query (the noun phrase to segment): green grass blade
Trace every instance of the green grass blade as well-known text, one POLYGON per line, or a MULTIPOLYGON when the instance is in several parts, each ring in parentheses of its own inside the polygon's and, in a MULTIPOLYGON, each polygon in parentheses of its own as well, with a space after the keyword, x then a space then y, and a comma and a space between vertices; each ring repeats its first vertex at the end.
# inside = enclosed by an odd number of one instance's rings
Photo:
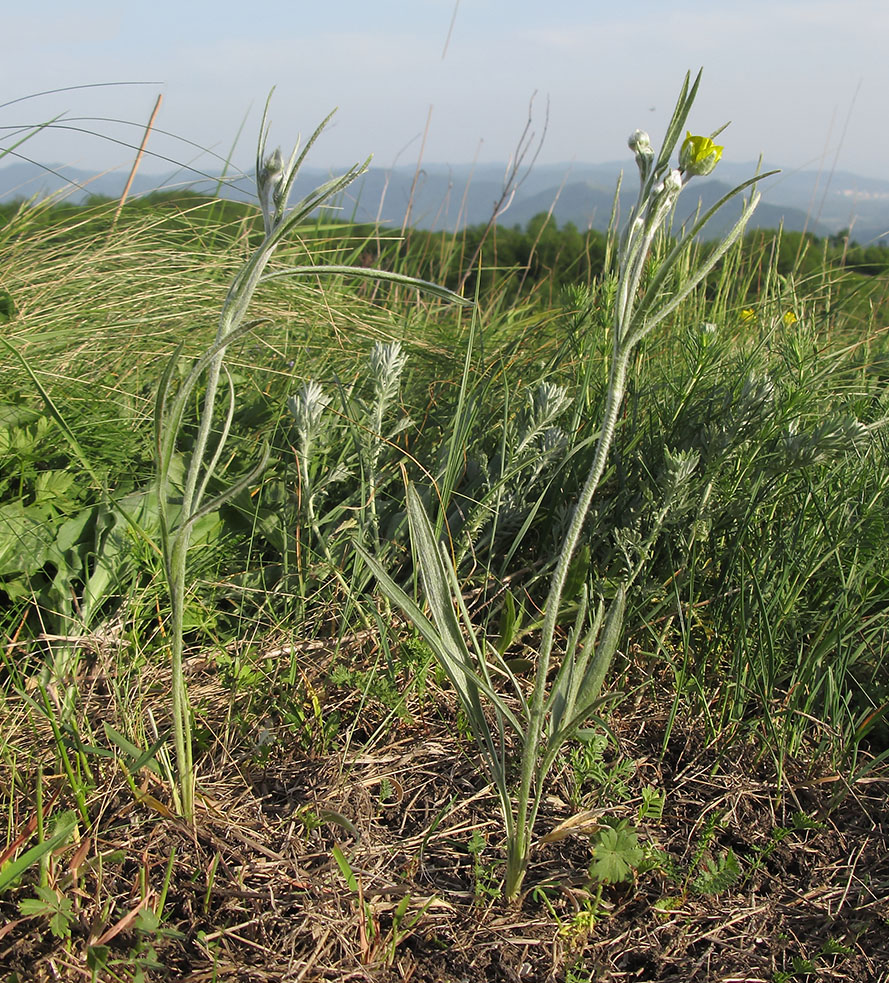
POLYGON ((57 822, 53 835, 49 838, 29 849, 16 860, 6 863, 0 870, 0 894, 20 877, 29 868, 49 852, 58 848, 69 838, 77 825, 78 820, 77 815, 74 811, 68 811, 61 816, 57 822))

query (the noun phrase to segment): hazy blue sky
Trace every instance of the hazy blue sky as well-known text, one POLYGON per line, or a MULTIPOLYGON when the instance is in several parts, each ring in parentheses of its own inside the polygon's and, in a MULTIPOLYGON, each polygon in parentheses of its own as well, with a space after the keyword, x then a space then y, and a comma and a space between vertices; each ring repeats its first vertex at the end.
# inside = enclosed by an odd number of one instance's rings
MULTIPOLYGON (((432 107, 424 158, 428 162, 506 161, 525 124, 533 93, 535 130, 541 132, 549 99, 549 124, 541 161, 613 161, 626 156, 626 136, 639 125, 659 139, 685 70, 704 68, 702 89, 690 123, 695 131, 709 132, 730 118, 732 125, 723 135, 727 157, 742 162, 759 156, 786 167, 832 166, 889 179, 889 132, 886 125, 889 90, 889 4, 884 0, 629 0, 622 3, 582 0, 351 0, 234 3, 229 0, 163 0, 134 4, 45 0, 4 14, 3 99, 10 100, 56 87, 127 80, 153 84, 72 91, 0 107, 0 127, 16 127, 65 113, 71 123, 137 143, 158 93, 165 96, 157 126, 226 156, 245 115, 248 121, 235 159, 249 162, 262 105, 274 84, 272 141, 284 144, 311 130, 336 105, 335 123, 313 151, 311 162, 323 167, 348 164, 373 154, 379 166, 415 162, 432 107), (74 117, 116 117, 138 124, 128 128, 101 122, 75 123, 74 117)), ((21 149, 34 159, 97 168, 126 165, 133 153, 102 139, 57 128, 21 149)), ((213 162, 185 143, 156 136, 150 149, 210 170, 213 162)), ((4 128, 0 145, 9 145, 11 130, 4 128)), ((155 160, 148 169, 169 168, 155 160)))

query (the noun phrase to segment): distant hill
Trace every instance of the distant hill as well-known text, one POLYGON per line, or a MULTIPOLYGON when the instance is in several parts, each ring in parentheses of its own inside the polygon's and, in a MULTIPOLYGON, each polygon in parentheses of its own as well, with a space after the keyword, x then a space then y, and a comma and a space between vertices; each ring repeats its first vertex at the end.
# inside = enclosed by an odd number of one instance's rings
MULTIPOLYGON (((407 215, 409 223, 420 228, 453 229, 487 222, 503 196, 504 165, 426 165, 421 167, 372 168, 344 193, 339 205, 343 217, 400 227, 407 215)), ((852 228, 852 239, 865 244, 889 233, 889 182, 843 172, 790 171, 762 181, 763 198, 750 227, 777 228, 781 223, 787 229, 825 235, 852 228)), ((536 214, 550 211, 560 225, 571 221, 581 230, 591 226, 603 231, 609 223, 617 180, 623 167, 624 175, 619 207, 625 215, 635 197, 636 172, 632 161, 626 163, 537 165, 521 182, 497 219, 503 225, 524 225, 536 214)), ((90 194, 119 198, 128 176, 122 171, 97 175, 60 165, 45 167, 19 161, 0 168, 0 202, 59 194, 78 202, 90 194)), ((756 165, 722 162, 715 174, 718 180, 696 180, 682 195, 675 220, 683 223, 694 213, 699 201, 706 209, 732 186, 755 173, 756 165)), ((164 175, 137 174, 131 193, 136 195, 163 188, 186 188, 215 195, 220 178, 184 168, 164 175)), ((306 194, 336 171, 305 167, 296 183, 295 196, 306 194)), ((247 201, 254 196, 251 176, 223 182, 220 195, 247 201)), ((737 202, 710 227, 707 237, 715 237, 729 226, 741 207, 737 202)))

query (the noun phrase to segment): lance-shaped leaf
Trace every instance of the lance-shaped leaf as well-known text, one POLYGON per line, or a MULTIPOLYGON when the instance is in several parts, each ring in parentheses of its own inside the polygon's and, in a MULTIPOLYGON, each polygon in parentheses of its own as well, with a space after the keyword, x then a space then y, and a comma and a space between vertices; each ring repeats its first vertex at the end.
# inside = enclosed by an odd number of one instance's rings
POLYGON ((581 680, 574 702, 576 711, 582 714, 585 708, 597 700, 621 636, 623 629, 627 594, 625 585, 621 585, 609 606, 600 638, 592 651, 586 653, 588 662, 578 667, 581 680))
POLYGON ((622 584, 611 603, 603 622, 601 603, 591 630, 587 636, 582 652, 573 671, 572 684, 558 708, 559 712, 558 718, 553 714, 548 722, 545 753, 541 772, 545 773, 566 741, 571 739, 604 700, 600 696, 605 677, 617 648, 622 633, 626 603, 626 587, 622 584))
MULTIPOLYGON (((498 697, 474 670, 468 648, 462 638, 459 647, 455 650, 417 603, 393 580, 379 561, 362 547, 356 543, 356 551, 374 575, 387 599, 398 607, 427 643, 453 686, 467 714, 471 716, 474 707, 481 707, 477 695, 482 692, 491 699, 498 697)), ((518 733, 522 733, 518 720, 508 707, 504 707, 503 716, 518 733)))
POLYGON ((71 835, 77 824, 77 815, 72 810, 61 815, 56 823, 53 835, 28 850, 14 861, 4 864, 0 870, 0 894, 13 883, 31 866, 36 863, 46 854, 62 845, 71 835))
POLYGON ((325 275, 341 275, 392 283, 413 288, 464 306, 471 306, 473 302, 449 289, 429 281, 415 277, 374 268, 365 268, 334 264, 324 265, 318 264, 284 268, 262 274, 261 282, 288 276, 325 275))

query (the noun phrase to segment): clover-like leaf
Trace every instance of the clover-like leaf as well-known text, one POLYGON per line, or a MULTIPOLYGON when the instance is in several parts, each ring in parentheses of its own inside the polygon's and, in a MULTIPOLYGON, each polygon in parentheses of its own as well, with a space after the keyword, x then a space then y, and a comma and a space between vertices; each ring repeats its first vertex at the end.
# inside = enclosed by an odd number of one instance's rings
POLYGON ((35 890, 38 897, 31 899, 24 899, 19 904, 19 910, 23 917, 31 917, 43 915, 49 918, 49 925, 51 933, 59 938, 67 937, 70 933, 70 925, 74 918, 72 901, 60 893, 46 886, 37 886, 35 890))
POLYGON ((590 876, 601 883, 610 884, 629 880, 643 859, 643 854, 635 829, 629 827, 626 820, 622 820, 614 827, 602 829, 598 834, 597 841, 593 849, 593 861, 590 867, 590 876))

